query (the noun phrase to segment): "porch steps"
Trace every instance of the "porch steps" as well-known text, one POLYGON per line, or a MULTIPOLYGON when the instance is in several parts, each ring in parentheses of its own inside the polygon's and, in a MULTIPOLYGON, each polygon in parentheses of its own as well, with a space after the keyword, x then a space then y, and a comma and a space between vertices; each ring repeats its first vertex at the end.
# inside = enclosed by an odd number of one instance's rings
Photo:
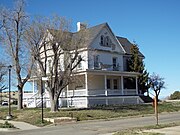
POLYGON ((146 96, 142 95, 144 96, 139 96, 144 102, 145 103, 149 103, 153 102, 153 100, 150 96, 146 96))

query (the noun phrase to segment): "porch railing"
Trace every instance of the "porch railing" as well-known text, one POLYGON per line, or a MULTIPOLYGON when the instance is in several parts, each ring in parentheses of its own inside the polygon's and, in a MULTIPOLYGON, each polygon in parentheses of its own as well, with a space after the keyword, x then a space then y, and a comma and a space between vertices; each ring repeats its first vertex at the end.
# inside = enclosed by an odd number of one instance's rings
POLYGON ((135 89, 124 89, 124 92, 123 90, 124 95, 136 95, 137 94, 135 89))
POLYGON ((124 89, 123 91, 120 89, 113 90, 111 89, 103 90, 105 89, 95 89, 86 91, 86 89, 81 89, 83 90, 70 90, 62 92, 61 97, 66 97, 81 96, 101 96, 116 95, 137 95, 136 90, 134 89, 124 89))

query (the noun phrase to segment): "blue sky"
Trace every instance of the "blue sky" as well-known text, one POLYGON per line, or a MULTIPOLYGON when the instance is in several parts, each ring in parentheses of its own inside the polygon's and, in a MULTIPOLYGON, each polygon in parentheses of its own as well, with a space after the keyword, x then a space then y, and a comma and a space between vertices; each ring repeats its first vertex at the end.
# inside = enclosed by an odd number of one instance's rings
MULTIPOLYGON (((102 23, 107 22, 110 26, 115 35, 122 36, 128 38, 131 42, 135 40, 139 46, 141 51, 146 57, 145 62, 146 67, 150 74, 154 72, 165 78, 166 85, 166 89, 162 90, 160 96, 165 97, 171 94, 176 90, 180 90, 180 84, 179 80, 180 72, 180 64, 179 60, 180 56, 180 9, 180 0, 27 0, 27 8, 26 10, 29 15, 33 17, 35 15, 51 16, 53 14, 57 14, 68 18, 72 20, 74 28, 73 29, 75 32, 76 26, 77 21, 86 22, 91 26, 93 26, 102 23)), ((4 5, 12 8, 12 0, 0 0, 0 5, 4 5)))

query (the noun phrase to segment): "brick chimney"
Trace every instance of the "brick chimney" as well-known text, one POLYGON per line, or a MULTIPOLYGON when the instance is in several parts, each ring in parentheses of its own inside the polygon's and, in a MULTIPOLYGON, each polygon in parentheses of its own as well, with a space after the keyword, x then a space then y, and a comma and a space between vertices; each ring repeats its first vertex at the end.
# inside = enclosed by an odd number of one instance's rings
POLYGON ((77 31, 79 31, 83 29, 86 29, 87 25, 83 23, 79 22, 77 22, 77 31))

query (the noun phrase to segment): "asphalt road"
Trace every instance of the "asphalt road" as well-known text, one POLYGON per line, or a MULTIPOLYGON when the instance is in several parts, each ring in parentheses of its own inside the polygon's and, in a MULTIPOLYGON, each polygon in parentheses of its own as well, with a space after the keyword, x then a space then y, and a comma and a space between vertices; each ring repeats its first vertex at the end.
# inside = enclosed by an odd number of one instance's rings
MULTIPOLYGON (((148 116, 146 117, 127 118, 116 120, 109 120, 91 121, 79 122, 75 123, 62 125, 47 127, 31 130, 18 131, 8 132, 1 132, 0 135, 101 135, 114 132, 119 131, 123 129, 126 129, 134 127, 139 127, 157 124, 154 116, 148 116)), ((180 122, 180 112, 176 113, 172 113, 164 114, 160 114, 159 118, 159 122, 160 124, 165 123, 180 122)))

